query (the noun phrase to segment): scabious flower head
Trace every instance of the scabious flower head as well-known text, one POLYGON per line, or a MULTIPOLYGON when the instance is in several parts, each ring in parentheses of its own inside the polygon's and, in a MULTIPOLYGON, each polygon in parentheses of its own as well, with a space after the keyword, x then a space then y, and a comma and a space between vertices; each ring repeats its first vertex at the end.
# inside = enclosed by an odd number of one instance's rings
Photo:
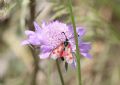
MULTIPOLYGON (((71 46, 72 52, 75 52, 76 48, 74 38, 74 34, 72 26, 68 25, 65 24, 58 21, 53 21, 55 22, 51 22, 47 24, 48 23, 43 22, 41 26, 41 28, 35 21, 34 23, 35 31, 31 31, 29 30, 25 31, 26 36, 27 34, 28 39, 23 41, 22 43, 23 45, 30 44, 36 46, 40 48, 40 52, 39 56, 41 59, 45 59, 48 58, 53 50, 62 43, 65 42, 67 36, 67 40, 68 39, 71 46), (63 33, 64 31, 65 35, 63 33)), ((77 32, 79 36, 78 38, 79 42, 79 46, 81 55, 82 55, 88 58, 91 58, 91 54, 90 56, 89 51, 91 48, 91 46, 89 42, 84 42, 82 41, 82 37, 83 37, 85 33, 85 29, 81 27, 77 27, 77 32)))

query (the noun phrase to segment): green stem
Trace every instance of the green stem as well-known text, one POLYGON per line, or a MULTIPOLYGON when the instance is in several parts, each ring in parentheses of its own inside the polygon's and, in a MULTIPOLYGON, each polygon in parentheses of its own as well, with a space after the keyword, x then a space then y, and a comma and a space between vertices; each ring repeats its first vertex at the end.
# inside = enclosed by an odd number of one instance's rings
POLYGON ((76 27, 73 13, 71 0, 68 0, 68 7, 70 12, 71 20, 73 25, 74 35, 76 47, 76 55, 77 63, 77 67, 78 81, 78 85, 82 85, 81 76, 81 72, 80 59, 80 54, 78 42, 78 35, 76 31, 76 27))
POLYGON ((64 85, 64 82, 63 77, 61 71, 58 60, 56 60, 57 67, 60 78, 62 85, 64 85))

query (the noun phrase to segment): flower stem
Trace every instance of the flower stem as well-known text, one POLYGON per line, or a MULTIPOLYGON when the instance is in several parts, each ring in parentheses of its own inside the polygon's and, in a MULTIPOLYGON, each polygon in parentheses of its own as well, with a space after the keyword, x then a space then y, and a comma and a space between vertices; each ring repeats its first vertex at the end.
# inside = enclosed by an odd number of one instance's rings
POLYGON ((76 55, 77 63, 77 67, 78 81, 78 85, 82 85, 81 76, 81 72, 80 59, 80 54, 78 42, 78 35, 76 31, 76 27, 73 13, 71 0, 68 0, 68 6, 70 13, 71 19, 73 26, 74 34, 76 47, 76 55))
MULTIPOLYGON (((36 54, 36 51, 30 48, 31 51, 33 56, 32 55, 33 59, 33 65, 34 67, 31 81, 31 85, 37 85, 36 81, 38 72, 40 68, 39 65, 39 58, 36 54)), ((35 19, 35 13, 36 3, 35 5, 36 1, 37 0, 30 0, 29 6, 30 12, 30 17, 28 25, 29 26, 29 30, 30 30, 34 31, 35 29, 33 23, 33 22, 35 19)))
POLYGON ((64 82, 63 77, 61 71, 58 60, 56 60, 57 67, 60 78, 62 85, 64 85, 64 82))

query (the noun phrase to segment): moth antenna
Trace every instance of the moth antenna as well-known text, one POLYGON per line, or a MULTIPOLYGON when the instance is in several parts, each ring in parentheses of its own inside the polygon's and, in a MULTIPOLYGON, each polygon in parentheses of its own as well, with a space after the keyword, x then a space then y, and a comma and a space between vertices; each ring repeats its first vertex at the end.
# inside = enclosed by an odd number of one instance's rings
POLYGON ((67 40, 67 37, 65 33, 66 32, 62 32, 66 38, 67 40))

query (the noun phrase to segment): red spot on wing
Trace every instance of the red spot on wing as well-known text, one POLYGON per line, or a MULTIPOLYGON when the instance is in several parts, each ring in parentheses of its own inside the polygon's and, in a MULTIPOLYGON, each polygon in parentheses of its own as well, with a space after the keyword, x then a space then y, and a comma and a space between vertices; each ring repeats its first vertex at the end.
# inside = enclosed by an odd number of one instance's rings
POLYGON ((71 45, 69 43, 67 47, 70 48, 71 48, 71 45))
POLYGON ((51 52, 50 57, 53 58, 54 57, 56 59, 62 56, 62 53, 64 48, 64 44, 62 43, 51 52))
POLYGON ((74 58, 73 59, 72 50, 70 43, 66 46, 64 53, 63 51, 63 55, 66 60, 68 64, 69 62, 71 64, 72 63, 74 58))
POLYGON ((65 43, 62 43, 52 51, 50 55, 51 58, 56 59, 62 57, 64 57, 67 63, 73 64, 72 63, 74 62, 74 58, 72 52, 72 48, 69 42, 68 45, 65 47, 64 44, 65 43), (65 48, 65 50, 63 49, 65 48))
POLYGON ((54 50, 53 53, 54 54, 55 54, 54 50))
POLYGON ((59 49, 58 51, 57 49, 57 53, 60 53, 59 49))

